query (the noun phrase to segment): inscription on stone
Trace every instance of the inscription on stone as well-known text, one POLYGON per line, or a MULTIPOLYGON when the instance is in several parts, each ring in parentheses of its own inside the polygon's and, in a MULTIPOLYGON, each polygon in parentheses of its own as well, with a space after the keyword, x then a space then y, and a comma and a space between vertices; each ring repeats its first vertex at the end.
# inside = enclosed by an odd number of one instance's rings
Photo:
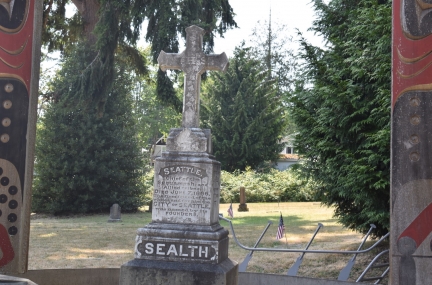
POLYGON ((210 215, 211 205, 212 201, 211 192, 208 185, 209 179, 206 170, 201 168, 183 165, 177 165, 161 168, 155 182, 153 201, 153 210, 155 221, 175 222, 194 223, 201 220, 210 215))
POLYGON ((146 256, 159 256, 163 257, 165 256, 185 258, 190 258, 208 260, 212 259, 217 254, 214 248, 208 245, 179 243, 165 242, 161 242, 145 241, 138 245, 138 251, 141 257, 146 256))

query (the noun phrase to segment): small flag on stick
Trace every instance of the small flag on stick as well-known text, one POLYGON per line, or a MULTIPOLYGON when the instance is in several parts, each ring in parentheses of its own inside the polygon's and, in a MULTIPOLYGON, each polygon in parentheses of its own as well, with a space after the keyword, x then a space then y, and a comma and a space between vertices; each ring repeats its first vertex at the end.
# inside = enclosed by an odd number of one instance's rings
POLYGON ((232 203, 231 203, 227 211, 229 216, 232 218, 233 218, 233 212, 232 203))
POLYGON ((279 223, 277 231, 276 239, 278 240, 282 238, 283 237, 285 228, 282 216, 282 215, 281 213, 279 223))

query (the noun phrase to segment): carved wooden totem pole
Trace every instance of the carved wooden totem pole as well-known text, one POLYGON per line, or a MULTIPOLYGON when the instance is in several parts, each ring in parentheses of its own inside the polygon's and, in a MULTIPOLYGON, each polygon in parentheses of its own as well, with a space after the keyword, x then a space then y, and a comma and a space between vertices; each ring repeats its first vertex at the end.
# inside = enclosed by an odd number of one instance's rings
POLYGON ((38 82, 40 51, 41 11, 43 1, 33 0, 0 0, 0 273, 9 273, 24 272, 27 268, 28 243, 29 235, 31 187, 34 156, 34 148, 38 87, 38 82))
POLYGON ((432 0, 393 0, 393 43, 392 56, 393 60, 392 79, 392 143, 391 214, 391 285, 399 285, 432 284, 432 130, 432 0))

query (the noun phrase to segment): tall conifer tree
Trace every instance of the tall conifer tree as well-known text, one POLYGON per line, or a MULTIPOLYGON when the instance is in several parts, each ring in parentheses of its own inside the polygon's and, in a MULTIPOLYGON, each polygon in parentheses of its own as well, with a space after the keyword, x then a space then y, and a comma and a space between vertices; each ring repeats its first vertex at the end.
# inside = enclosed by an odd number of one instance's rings
POLYGON ((203 94, 205 111, 203 115, 204 122, 212 131, 214 151, 216 157, 222 164, 222 169, 229 171, 243 170, 247 167, 256 168, 262 163, 276 159, 283 146, 280 142, 285 125, 285 119, 280 98, 277 93, 275 80, 269 80, 268 72, 261 66, 259 61, 253 58, 249 48, 242 47, 236 48, 228 70, 225 74, 212 73, 209 80, 210 84, 204 88, 208 91, 203 94))
MULTIPOLYGON (((154 46, 154 57, 162 48, 166 51, 175 51, 178 47, 178 39, 184 32, 184 28, 192 24, 203 26, 209 32, 204 42, 209 51, 213 45, 212 37, 215 32, 223 33, 227 27, 234 25, 232 10, 227 0, 182 1, 114 0, 71 0, 78 12, 71 18, 65 18, 65 6, 70 1, 54 1, 46 0, 44 8, 44 41, 50 50, 58 49, 63 51, 64 65, 53 85, 49 97, 51 101, 44 119, 38 149, 38 179, 35 190, 35 209, 54 213, 73 212, 87 212, 107 210, 112 203, 119 202, 123 209, 132 210, 139 206, 141 193, 138 185, 136 172, 141 168, 138 145, 134 135, 135 129, 131 114, 128 74, 133 70, 121 68, 126 60, 138 75, 147 73, 145 58, 135 47, 144 20, 149 18, 149 30, 146 37, 154 46)), ((162 77, 166 84, 159 84, 159 94, 169 94, 163 100, 175 106, 179 102, 168 77, 162 77)))
POLYGON ((135 120, 131 113, 132 103, 130 70, 119 64, 115 66, 113 78, 117 83, 109 90, 102 114, 84 99, 74 97, 76 80, 82 76, 82 71, 87 67, 86 56, 87 47, 83 46, 78 48, 64 63, 53 84, 53 88, 63 94, 56 103, 51 103, 42 118, 41 127, 38 133, 36 152, 37 159, 35 184, 33 198, 33 209, 38 212, 47 212, 56 214, 98 212, 107 211, 113 203, 119 203, 124 211, 133 211, 142 205, 144 194, 140 184, 140 180, 143 161, 137 138, 135 120))
POLYGON ((312 28, 316 33, 321 34, 328 43, 326 49, 313 46, 302 40, 303 51, 302 56, 305 63, 303 76, 297 81, 298 89, 292 96, 291 112, 297 126, 298 134, 295 147, 303 156, 305 160, 303 170, 319 184, 318 190, 324 203, 335 207, 335 215, 345 227, 365 233, 373 222, 377 227, 374 234, 381 236, 389 230, 390 160, 390 93, 391 49, 391 1, 363 0, 333 0, 326 4, 321 0, 313 0, 317 18, 312 28))

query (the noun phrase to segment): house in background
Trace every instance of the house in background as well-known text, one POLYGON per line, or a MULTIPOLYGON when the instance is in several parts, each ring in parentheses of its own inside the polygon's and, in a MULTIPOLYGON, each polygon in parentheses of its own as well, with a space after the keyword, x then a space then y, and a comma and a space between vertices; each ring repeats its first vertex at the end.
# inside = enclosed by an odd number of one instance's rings
POLYGON ((151 166, 154 166, 154 160, 158 157, 162 156, 162 152, 165 152, 166 150, 166 138, 163 136, 160 138, 152 145, 150 153, 150 160, 151 166))
MULTIPOLYGON (((285 145, 283 150, 280 152, 278 160, 274 162, 273 167, 278 170, 283 171, 287 169, 291 166, 295 164, 299 163, 299 156, 296 154, 293 146, 295 134, 287 136, 282 139, 282 141, 285 145)), ((150 155, 150 162, 152 167, 154 164, 154 160, 158 157, 162 156, 162 152, 166 152, 166 138, 163 136, 158 140, 151 146, 150 155)))
POLYGON ((288 169, 290 167, 295 164, 299 163, 299 157, 295 152, 295 150, 293 146, 295 134, 292 135, 288 136, 287 136, 281 141, 285 143, 286 144, 284 148, 279 155, 279 159, 275 162, 274 167, 275 168, 281 171, 288 169))

